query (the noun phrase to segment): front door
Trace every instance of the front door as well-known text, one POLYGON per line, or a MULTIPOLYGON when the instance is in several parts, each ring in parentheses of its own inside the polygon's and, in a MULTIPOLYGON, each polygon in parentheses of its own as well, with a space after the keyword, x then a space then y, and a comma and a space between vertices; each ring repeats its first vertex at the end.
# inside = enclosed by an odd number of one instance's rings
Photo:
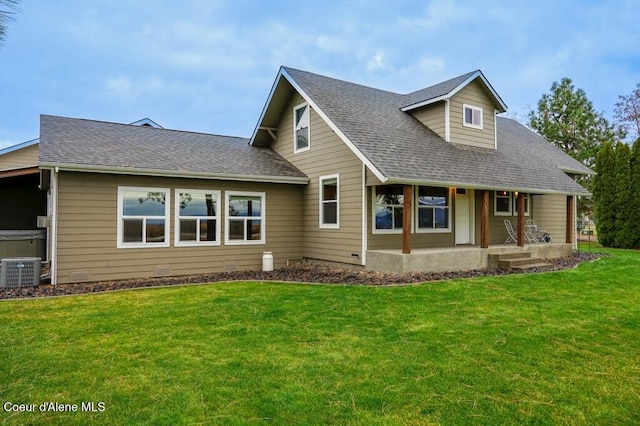
POLYGON ((471 208, 471 191, 461 188, 457 188, 455 198, 455 241, 456 245, 465 244, 470 244, 471 242, 472 221, 471 208))

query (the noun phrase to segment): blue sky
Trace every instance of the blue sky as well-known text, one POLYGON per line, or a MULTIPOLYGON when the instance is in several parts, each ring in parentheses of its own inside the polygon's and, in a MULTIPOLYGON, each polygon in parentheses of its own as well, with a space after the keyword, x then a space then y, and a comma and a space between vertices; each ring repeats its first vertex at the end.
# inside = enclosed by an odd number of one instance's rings
POLYGON ((167 128, 250 137, 281 64, 400 93, 410 92, 480 68, 509 107, 508 115, 522 121, 553 82, 569 76, 577 87, 584 89, 597 110, 611 120, 617 96, 630 94, 640 80, 640 1, 546 1, 444 1, 288 1, 144 0, 112 1, 22 0, 16 20, 10 24, 4 45, 0 49, 0 148, 38 137, 40 113, 127 123, 148 117, 167 128))

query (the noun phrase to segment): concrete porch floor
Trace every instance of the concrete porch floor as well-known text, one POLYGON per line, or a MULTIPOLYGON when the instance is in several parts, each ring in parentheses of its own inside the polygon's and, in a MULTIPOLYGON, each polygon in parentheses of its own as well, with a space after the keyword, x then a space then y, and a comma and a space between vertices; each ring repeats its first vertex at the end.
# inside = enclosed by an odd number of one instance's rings
POLYGON ((532 257, 547 259, 568 256, 572 254, 573 250, 572 244, 560 243, 545 243, 543 244, 527 244, 522 247, 511 244, 505 244, 491 245, 485 249, 475 246, 465 246, 413 249, 410 254, 402 254, 401 250, 368 250, 365 270, 393 273, 428 272, 446 272, 490 268, 490 255, 510 253, 529 252, 532 257))

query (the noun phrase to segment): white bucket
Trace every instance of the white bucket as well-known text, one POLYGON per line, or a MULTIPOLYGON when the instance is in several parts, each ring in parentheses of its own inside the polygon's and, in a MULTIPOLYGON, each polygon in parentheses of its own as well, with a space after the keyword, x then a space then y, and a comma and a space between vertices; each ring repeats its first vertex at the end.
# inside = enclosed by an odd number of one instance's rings
POLYGON ((273 256, 272 252, 265 252, 263 253, 262 262, 262 270, 266 272, 271 271, 273 271, 273 256))

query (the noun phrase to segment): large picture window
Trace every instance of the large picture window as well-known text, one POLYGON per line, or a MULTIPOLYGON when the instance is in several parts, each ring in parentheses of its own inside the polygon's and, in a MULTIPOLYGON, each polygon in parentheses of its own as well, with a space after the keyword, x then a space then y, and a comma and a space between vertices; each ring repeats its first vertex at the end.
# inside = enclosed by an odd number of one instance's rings
POLYGON ((118 235, 117 248, 169 247, 169 210, 170 194, 168 189, 161 188, 118 187, 118 218, 117 231, 118 235))
POLYGON ((320 228, 339 228, 339 175, 328 176, 320 177, 320 228))
POLYGON ((263 244, 265 240, 265 193, 257 192, 234 192, 228 191, 226 194, 227 216, 226 223, 226 244, 263 244))
POLYGON ((418 191, 417 202, 416 202, 418 213, 417 212, 418 228, 419 231, 440 231, 442 232, 450 230, 450 198, 448 188, 432 187, 427 187, 419 186, 418 191))
POLYGON ((402 231, 403 225, 403 204, 404 202, 403 187, 399 185, 390 185, 386 186, 378 186, 374 188, 374 232, 379 233, 398 233, 402 231))
POLYGON ((305 103, 294 108, 294 152, 297 153, 310 149, 310 110, 309 105, 305 103))
POLYGON ((219 219, 219 205, 220 191, 190 190, 176 189, 175 204, 176 219, 175 232, 175 246, 203 245, 219 245, 220 222, 219 219))

